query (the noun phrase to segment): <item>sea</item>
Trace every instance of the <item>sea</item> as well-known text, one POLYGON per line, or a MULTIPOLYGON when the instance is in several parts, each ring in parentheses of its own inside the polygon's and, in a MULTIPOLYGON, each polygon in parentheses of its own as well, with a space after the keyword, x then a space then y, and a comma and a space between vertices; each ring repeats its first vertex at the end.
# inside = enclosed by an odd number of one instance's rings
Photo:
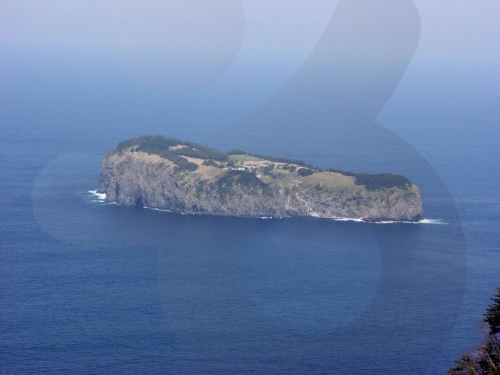
MULTIPOLYGON (((463 76, 469 67, 449 75, 449 66, 436 73, 445 77, 435 86, 435 75, 423 77, 408 72, 395 87, 379 89, 384 99, 368 108, 339 111, 337 90, 329 97, 314 84, 305 86, 300 76, 285 86, 266 88, 266 94, 231 98, 231 87, 201 88, 192 92, 173 93, 132 81, 109 60, 92 61, 16 49, 3 54, 0 123, 0 374, 443 374, 465 350, 471 350, 482 336, 481 317, 500 283, 500 230, 498 92, 498 76, 477 83, 467 81, 467 91, 450 77, 463 76), (97 192, 100 161, 119 141, 144 134, 158 134, 199 142, 224 150, 239 148, 255 153, 301 159, 324 168, 331 167, 358 172, 388 172, 405 174, 421 189, 425 220, 418 223, 371 223, 300 218, 244 218, 186 215, 108 203, 97 192)), ((367 98, 354 92, 361 102, 367 98)))

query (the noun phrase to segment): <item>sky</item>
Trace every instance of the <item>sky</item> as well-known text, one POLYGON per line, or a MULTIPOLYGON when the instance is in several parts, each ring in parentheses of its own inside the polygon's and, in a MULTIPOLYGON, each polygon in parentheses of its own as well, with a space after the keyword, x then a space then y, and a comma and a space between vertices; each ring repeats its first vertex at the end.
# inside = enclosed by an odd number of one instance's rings
MULTIPOLYGON (((339 0, 323 0, 312 2, 279 0, 270 2, 260 0, 248 1, 225 0, 215 3, 207 1, 193 1, 188 8, 182 0, 165 2, 150 0, 140 2, 130 1, 47 0, 42 2, 33 0, 1 0, 0 5, 0 42, 27 48, 50 48, 90 54, 92 49, 108 48, 113 45, 143 42, 155 49, 155 43, 178 40, 183 43, 195 45, 208 44, 207 48, 220 48, 223 44, 230 49, 243 44, 242 53, 248 48, 271 54, 275 50, 284 56, 294 52, 307 52, 319 37, 339 0), (222 30, 232 30, 228 40, 221 40, 222 30)), ((479 1, 464 0, 450 1, 414 0, 422 21, 422 35, 419 52, 428 56, 455 58, 471 57, 498 61, 500 57, 498 37, 500 28, 497 21, 500 14, 500 4, 495 0, 479 1)))
MULTIPOLYGON (((271 2, 260 0, 191 1, 189 7, 181 0, 164 2, 157 0, 136 1, 54 0, 1 0, 0 5, 0 50, 4 56, 3 76, 7 76, 17 69, 19 57, 43 58, 51 66, 69 66, 76 61, 94 70, 119 72, 124 81, 154 90, 165 97, 170 92, 181 101, 205 100, 213 108, 228 106, 246 99, 246 108, 229 118, 227 122, 236 122, 261 106, 288 82, 307 59, 320 39, 340 0, 321 0, 310 2, 299 0, 276 0, 271 2)), ((405 80, 413 86, 428 79, 430 84, 453 82, 457 85, 470 85, 469 80, 480 87, 486 87, 497 81, 500 62, 500 2, 493 0, 478 1, 466 0, 447 1, 413 0, 420 19, 420 37, 412 60, 400 85, 403 89, 405 80)))
POLYGON ((271 4, 261 1, 246 2, 229 0, 216 2, 198 1, 190 2, 188 8, 183 1, 149 1, 142 2, 122 1, 1 1, 0 43, 5 46, 30 50, 35 53, 41 50, 98 59, 109 53, 131 77, 150 85, 157 85, 166 90, 186 89, 182 83, 191 88, 211 82, 225 72, 233 64, 239 66, 239 73, 247 73, 250 61, 260 70, 270 65, 285 65, 284 69, 290 74, 305 58, 321 34, 332 13, 335 2, 322 0, 316 3, 278 1, 271 4), (198 83, 189 84, 191 76, 198 77, 198 83), (182 65, 194 61, 199 63, 186 68, 182 65), (175 83, 175 78, 180 74, 184 81, 175 83), (143 61, 133 60, 139 56, 143 61))

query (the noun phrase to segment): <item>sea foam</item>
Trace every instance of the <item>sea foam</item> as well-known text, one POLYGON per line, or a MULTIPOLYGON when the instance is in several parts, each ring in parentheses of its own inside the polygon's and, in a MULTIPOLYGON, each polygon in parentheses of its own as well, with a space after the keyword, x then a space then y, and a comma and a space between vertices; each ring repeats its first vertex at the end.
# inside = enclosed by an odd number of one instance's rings
POLYGON ((447 223, 441 219, 423 219, 419 221, 382 221, 374 222, 374 224, 393 224, 397 223, 410 224, 425 224, 442 225, 446 225, 447 223))
POLYGON ((104 202, 106 197, 106 194, 104 193, 98 193, 97 190, 89 190, 88 193, 89 193, 97 199, 93 200, 95 202, 104 202))

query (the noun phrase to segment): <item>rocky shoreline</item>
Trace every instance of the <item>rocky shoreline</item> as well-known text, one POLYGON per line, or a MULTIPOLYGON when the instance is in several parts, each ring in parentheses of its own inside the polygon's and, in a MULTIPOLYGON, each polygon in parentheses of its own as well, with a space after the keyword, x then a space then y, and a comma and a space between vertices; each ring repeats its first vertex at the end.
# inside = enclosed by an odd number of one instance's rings
POLYGON ((216 215, 225 216, 283 218, 300 216, 342 220, 349 219, 371 222, 394 221, 416 222, 422 219, 422 204, 419 189, 406 179, 397 179, 391 175, 374 177, 370 180, 364 174, 365 185, 360 184, 355 175, 347 175, 340 172, 320 171, 287 161, 270 160, 243 153, 233 153, 224 157, 225 153, 211 154, 205 146, 164 138, 156 138, 149 136, 123 142, 105 156, 101 164, 98 193, 106 194, 105 200, 123 205, 155 208, 183 214, 216 215), (370 181, 381 182, 397 181, 399 186, 391 186, 387 183, 379 188, 370 187, 370 181), (151 139, 155 140, 155 148, 151 146, 151 139), (216 155, 216 159, 205 157, 216 155), (163 143, 156 141, 169 140, 163 143))

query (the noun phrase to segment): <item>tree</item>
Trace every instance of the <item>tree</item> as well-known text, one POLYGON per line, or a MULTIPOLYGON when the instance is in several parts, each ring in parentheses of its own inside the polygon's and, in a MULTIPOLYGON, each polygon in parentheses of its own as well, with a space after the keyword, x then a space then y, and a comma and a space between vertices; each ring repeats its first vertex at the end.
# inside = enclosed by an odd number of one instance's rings
POLYGON ((491 334, 496 335, 500 332, 500 288, 498 288, 497 293, 492 299, 493 303, 487 308, 485 315, 485 321, 490 327, 491 334))
POLYGON ((486 325, 486 335, 472 354, 466 353, 459 359, 454 361, 456 366, 448 370, 448 375, 500 375, 500 348, 498 336, 500 332, 500 288, 498 288, 496 295, 492 298, 492 302, 486 310, 483 321, 486 325))
POLYGON ((299 176, 305 177, 313 174, 315 172, 312 169, 308 168, 299 168, 297 172, 299 176))

